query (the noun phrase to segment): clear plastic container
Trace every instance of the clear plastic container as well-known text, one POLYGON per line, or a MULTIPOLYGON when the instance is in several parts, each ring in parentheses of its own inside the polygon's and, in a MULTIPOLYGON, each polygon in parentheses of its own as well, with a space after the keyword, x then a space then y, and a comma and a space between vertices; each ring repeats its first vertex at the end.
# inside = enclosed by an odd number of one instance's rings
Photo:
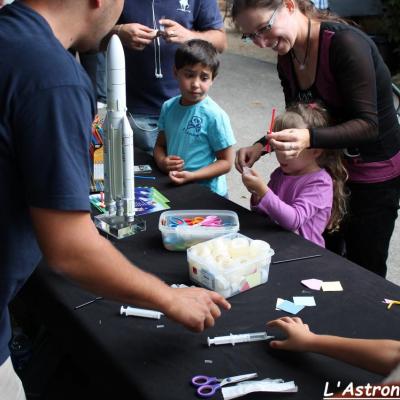
POLYGON ((202 242, 227 234, 234 233, 239 231, 239 221, 238 216, 235 212, 227 210, 171 210, 161 213, 159 221, 159 229, 161 232, 164 246, 167 250, 176 251, 183 251, 196 244, 202 242), (192 225, 188 224, 185 220, 193 220, 198 217, 203 218, 208 218, 211 222, 202 226, 202 222, 192 225), (213 224, 213 217, 216 222, 213 224))
POLYGON ((270 247, 268 243, 260 240, 254 240, 238 233, 225 235, 196 245, 191 247, 187 250, 187 255, 190 279, 199 285, 215 291, 227 298, 264 283, 268 281, 269 269, 272 255, 275 253, 270 247))

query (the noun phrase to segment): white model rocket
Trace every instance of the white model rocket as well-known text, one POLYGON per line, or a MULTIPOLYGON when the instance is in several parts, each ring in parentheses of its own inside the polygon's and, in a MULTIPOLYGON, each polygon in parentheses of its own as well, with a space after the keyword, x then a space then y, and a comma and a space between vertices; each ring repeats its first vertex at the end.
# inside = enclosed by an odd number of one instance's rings
POLYGON ((105 203, 109 216, 123 216, 126 221, 130 222, 134 220, 135 210, 133 132, 126 115, 126 90, 125 67, 125 59, 123 47, 119 38, 117 35, 113 35, 109 42, 107 50, 107 108, 106 117, 104 123, 104 181, 105 203))

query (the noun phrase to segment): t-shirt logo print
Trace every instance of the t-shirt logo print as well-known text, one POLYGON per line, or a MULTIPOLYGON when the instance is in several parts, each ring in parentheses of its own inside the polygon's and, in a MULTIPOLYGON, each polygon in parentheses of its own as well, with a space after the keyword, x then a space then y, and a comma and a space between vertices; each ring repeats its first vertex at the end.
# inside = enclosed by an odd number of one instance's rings
POLYGON ((179 0, 179 8, 176 9, 179 11, 181 11, 190 13, 190 11, 189 0, 179 0))
POLYGON ((202 119, 200 117, 194 116, 189 122, 186 128, 185 129, 185 133, 192 136, 199 136, 201 132, 202 123, 202 119))

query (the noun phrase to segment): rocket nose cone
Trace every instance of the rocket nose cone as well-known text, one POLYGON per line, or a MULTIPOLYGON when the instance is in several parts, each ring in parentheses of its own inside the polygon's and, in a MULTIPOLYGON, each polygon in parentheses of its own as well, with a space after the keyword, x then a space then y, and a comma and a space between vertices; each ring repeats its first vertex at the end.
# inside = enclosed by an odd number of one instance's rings
POLYGON ((123 47, 121 42, 119 38, 115 33, 111 38, 108 45, 107 50, 107 66, 111 69, 118 68, 117 66, 118 64, 120 69, 124 68, 125 64, 125 60, 123 47))

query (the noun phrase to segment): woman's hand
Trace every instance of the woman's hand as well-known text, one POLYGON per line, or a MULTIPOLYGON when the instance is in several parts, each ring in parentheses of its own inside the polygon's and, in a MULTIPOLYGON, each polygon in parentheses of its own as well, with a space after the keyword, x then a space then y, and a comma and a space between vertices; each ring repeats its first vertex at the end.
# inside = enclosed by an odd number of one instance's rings
POLYGON ((270 347, 277 349, 296 351, 309 351, 313 341, 316 335, 310 331, 309 326, 303 322, 300 318, 296 317, 282 317, 282 318, 271 321, 266 324, 268 328, 274 327, 278 328, 283 331, 287 335, 287 339, 278 341, 274 340, 270 342, 270 347))
POLYGON ((247 167, 251 168, 256 161, 261 157, 263 149, 262 143, 257 143, 251 146, 245 147, 238 150, 236 154, 235 165, 236 169, 241 173, 243 173, 243 167, 247 167))
POLYGON ((310 133, 308 129, 286 129, 279 132, 274 132, 268 135, 270 139, 271 146, 276 150, 281 152, 285 159, 297 158, 302 151, 310 147, 310 133))

